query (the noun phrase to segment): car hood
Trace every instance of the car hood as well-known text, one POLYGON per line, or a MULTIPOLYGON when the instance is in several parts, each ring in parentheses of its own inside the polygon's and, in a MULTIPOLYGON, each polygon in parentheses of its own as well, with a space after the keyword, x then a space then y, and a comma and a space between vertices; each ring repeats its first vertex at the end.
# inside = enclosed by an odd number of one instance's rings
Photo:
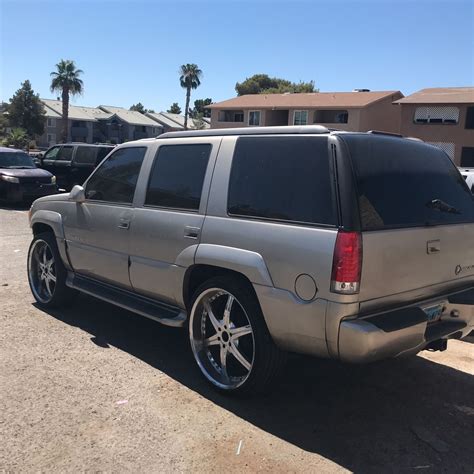
POLYGON ((0 168, 0 174, 2 175, 15 177, 20 178, 24 177, 25 178, 39 178, 50 177, 53 175, 49 171, 42 169, 37 168, 25 169, 18 169, 0 168))

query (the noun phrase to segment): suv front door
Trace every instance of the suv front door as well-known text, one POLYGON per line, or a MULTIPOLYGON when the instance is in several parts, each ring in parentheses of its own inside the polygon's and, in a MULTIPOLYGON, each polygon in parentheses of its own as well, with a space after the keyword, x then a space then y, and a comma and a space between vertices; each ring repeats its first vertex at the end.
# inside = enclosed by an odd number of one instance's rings
POLYGON ((147 169, 143 171, 139 189, 131 233, 130 254, 130 279, 134 290, 144 295, 173 303, 179 303, 181 299, 182 287, 178 282, 182 280, 186 267, 185 262, 193 261, 195 251, 200 240, 211 176, 221 139, 207 137, 185 142, 171 139, 162 140, 153 159, 147 162, 147 169))
POLYGON ((57 183, 60 188, 65 187, 67 188, 72 161, 74 153, 74 145, 60 145, 52 148, 46 152, 42 161, 42 167, 57 177, 57 183))
POLYGON ((66 217, 64 224, 69 256, 73 269, 79 274, 121 286, 130 289, 128 269, 129 247, 129 231, 133 215, 132 205, 137 181, 147 147, 130 146, 120 148, 112 154, 98 167, 85 184, 86 201, 82 203, 71 203, 73 207, 66 217))

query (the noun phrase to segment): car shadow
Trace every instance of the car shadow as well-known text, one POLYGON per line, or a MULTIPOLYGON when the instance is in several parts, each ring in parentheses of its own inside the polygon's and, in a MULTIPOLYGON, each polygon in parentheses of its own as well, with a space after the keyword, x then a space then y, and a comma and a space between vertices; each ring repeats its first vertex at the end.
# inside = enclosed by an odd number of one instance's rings
POLYGON ((351 471, 376 472, 396 472, 421 469, 430 472, 472 472, 474 465, 473 435, 474 379, 471 375, 417 356, 406 359, 398 359, 365 366, 349 366, 335 362, 300 356, 291 356, 278 385, 270 394, 255 398, 241 399, 224 396, 216 392, 202 379, 194 363, 184 330, 166 327, 119 308, 81 294, 70 309, 48 310, 48 314, 63 322, 80 328, 91 335, 91 342, 105 349, 112 346, 127 352, 161 371, 192 390, 259 428, 306 451, 320 455, 351 471))
POLYGON ((6 202, 2 202, 0 199, 0 210, 22 211, 30 210, 29 209, 32 203, 30 202, 12 203, 6 202))

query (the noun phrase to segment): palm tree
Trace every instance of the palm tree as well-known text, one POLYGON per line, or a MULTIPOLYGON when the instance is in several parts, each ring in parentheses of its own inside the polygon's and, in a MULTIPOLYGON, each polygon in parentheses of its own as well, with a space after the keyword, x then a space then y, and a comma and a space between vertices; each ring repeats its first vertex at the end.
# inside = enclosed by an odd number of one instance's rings
POLYGON ((185 114, 184 129, 187 130, 187 126, 189 111, 189 106, 191 93, 191 89, 196 89, 200 84, 200 79, 202 75, 202 71, 198 67, 196 64, 185 64, 180 67, 180 83, 182 87, 186 89, 186 97, 185 114))
POLYGON ((62 60, 56 65, 57 71, 52 72, 49 74, 53 77, 50 88, 52 92, 57 91, 62 93, 62 132, 61 134, 62 142, 66 142, 68 135, 68 116, 69 100, 70 94, 74 95, 83 93, 83 82, 79 77, 84 71, 77 69, 73 60, 62 60))

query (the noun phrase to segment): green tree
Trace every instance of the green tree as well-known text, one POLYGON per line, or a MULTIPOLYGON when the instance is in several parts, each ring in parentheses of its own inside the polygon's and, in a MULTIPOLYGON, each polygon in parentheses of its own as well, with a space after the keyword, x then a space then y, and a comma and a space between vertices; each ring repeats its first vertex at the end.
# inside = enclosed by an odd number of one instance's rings
POLYGON ((25 80, 21 85, 21 87, 13 96, 7 106, 8 118, 8 122, 10 127, 24 129, 28 136, 32 138, 36 135, 43 134, 46 120, 44 106, 40 100, 39 95, 34 93, 29 80, 25 80))
POLYGON ((196 64, 185 64, 180 67, 180 83, 182 88, 186 89, 186 97, 185 112, 184 129, 187 130, 187 126, 189 111, 189 106, 191 93, 191 89, 196 89, 201 84, 200 80, 202 75, 202 71, 198 67, 196 64))
POLYGON ((135 111, 139 112, 143 114, 150 113, 154 113, 154 110, 152 109, 146 109, 142 103, 140 102, 136 103, 138 104, 133 104, 130 108, 129 110, 131 111, 135 111))
POLYGON ((26 130, 22 128, 17 127, 12 129, 5 139, 3 143, 7 146, 12 146, 16 148, 23 148, 27 146, 30 140, 30 139, 26 130))
POLYGON ((194 108, 190 110, 190 116, 195 119, 199 114, 200 116, 209 118, 211 115, 211 110, 206 108, 205 107, 212 104, 212 100, 211 98, 208 98, 204 99, 199 99, 194 101, 194 108))
POLYGON ((249 94, 261 94, 284 93, 288 92, 293 93, 303 93, 318 92, 318 89, 315 89, 314 81, 294 83, 284 79, 272 77, 272 78, 265 74, 257 74, 245 79, 242 83, 236 83, 235 89, 238 96, 249 94))
POLYGON ((181 114, 181 109, 177 102, 174 102, 167 111, 167 113, 177 114, 181 114))
POLYGON ((53 92, 57 91, 62 93, 62 129, 61 136, 62 142, 66 142, 68 135, 68 112, 70 95, 82 94, 84 86, 80 76, 84 71, 77 69, 73 60, 62 60, 56 65, 56 70, 50 73, 52 80, 50 88, 52 93, 53 92))
POLYGON ((132 111, 136 111, 141 113, 144 114, 148 111, 147 110, 140 101, 136 104, 133 104, 130 108, 129 110, 132 111))

